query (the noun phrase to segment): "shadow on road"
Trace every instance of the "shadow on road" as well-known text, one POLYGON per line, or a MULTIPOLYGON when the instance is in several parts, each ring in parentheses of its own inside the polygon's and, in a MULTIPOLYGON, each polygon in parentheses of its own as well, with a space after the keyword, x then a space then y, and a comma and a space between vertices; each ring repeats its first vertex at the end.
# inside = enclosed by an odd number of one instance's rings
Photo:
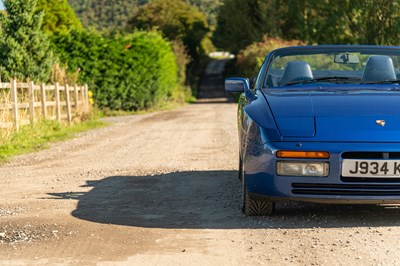
POLYGON ((86 187, 93 187, 88 193, 79 192, 49 193, 54 199, 79 199, 77 209, 72 212, 73 216, 80 219, 101 223, 150 228, 223 229, 248 228, 321 228, 400 226, 400 209, 371 205, 333 205, 293 202, 281 202, 277 204, 277 213, 271 217, 245 217, 240 210, 240 182, 236 179, 237 171, 195 171, 193 172, 179 172, 150 176, 111 176, 95 182, 89 180, 86 187))

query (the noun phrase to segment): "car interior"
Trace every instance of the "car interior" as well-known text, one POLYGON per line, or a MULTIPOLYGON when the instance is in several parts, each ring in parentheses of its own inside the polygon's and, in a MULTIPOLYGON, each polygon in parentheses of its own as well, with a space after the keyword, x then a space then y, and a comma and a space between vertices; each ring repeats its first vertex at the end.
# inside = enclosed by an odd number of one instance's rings
MULTIPOLYGON (((350 79, 348 81, 342 80, 336 80, 336 82, 345 83, 369 83, 394 80, 398 79, 400 75, 399 71, 395 69, 392 58, 386 55, 370 55, 364 63, 360 63, 359 59, 354 60, 353 64, 364 65, 363 69, 347 70, 321 70, 323 69, 313 70, 309 63, 302 61, 291 61, 286 63, 282 69, 271 69, 270 73, 267 75, 266 82, 267 87, 278 87, 296 84, 321 78, 330 77, 336 78, 341 77, 341 78, 345 77, 350 79)), ((321 81, 315 81, 318 82, 333 82, 328 80, 321 81)), ((341 63, 336 61, 336 55, 335 58, 335 63, 341 63)))

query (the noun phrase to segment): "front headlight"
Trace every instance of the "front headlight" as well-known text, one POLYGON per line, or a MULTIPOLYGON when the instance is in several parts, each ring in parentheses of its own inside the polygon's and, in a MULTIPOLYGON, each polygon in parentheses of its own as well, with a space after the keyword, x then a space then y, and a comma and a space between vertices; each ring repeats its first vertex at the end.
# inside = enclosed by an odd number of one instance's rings
POLYGON ((300 162, 287 161, 283 162, 277 162, 277 175, 286 176, 319 176, 324 177, 329 175, 329 163, 323 162, 300 162))

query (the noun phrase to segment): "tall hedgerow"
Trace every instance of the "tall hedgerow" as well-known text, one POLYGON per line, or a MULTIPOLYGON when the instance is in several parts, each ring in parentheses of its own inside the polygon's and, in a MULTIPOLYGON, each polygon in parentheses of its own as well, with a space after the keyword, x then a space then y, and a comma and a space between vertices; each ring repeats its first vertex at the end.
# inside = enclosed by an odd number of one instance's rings
POLYGON ((43 12, 38 12, 36 9, 37 0, 3 0, 6 11, 0 13, 1 32, 0 37, 0 59, 2 80, 6 80, 10 78, 16 78, 22 81, 28 79, 36 81, 46 81, 49 79, 53 58, 50 48, 48 39, 41 30, 43 19, 43 12))
POLYGON ((88 83, 93 91, 96 104, 102 108, 131 111, 152 107, 165 100, 171 99, 178 88, 177 73, 177 66, 174 54, 169 43, 158 32, 136 32, 130 35, 106 37, 93 32, 76 30, 66 34, 56 34, 53 39, 54 46, 62 62, 66 63, 70 71, 80 70, 79 78, 83 82, 88 83))

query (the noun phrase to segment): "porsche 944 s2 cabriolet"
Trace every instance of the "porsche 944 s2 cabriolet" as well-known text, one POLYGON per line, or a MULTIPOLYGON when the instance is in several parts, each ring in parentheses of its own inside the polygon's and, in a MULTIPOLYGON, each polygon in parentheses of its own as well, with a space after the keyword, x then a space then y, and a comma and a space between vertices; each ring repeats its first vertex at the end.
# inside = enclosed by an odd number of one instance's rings
POLYGON ((239 176, 243 185, 243 210, 246 215, 269 215, 273 213, 276 201, 285 199, 333 203, 358 203, 367 204, 400 203, 400 47, 331 45, 318 46, 291 47, 274 50, 268 54, 257 76, 252 84, 245 78, 229 78, 225 80, 225 91, 241 93, 238 110, 239 146, 239 176))

